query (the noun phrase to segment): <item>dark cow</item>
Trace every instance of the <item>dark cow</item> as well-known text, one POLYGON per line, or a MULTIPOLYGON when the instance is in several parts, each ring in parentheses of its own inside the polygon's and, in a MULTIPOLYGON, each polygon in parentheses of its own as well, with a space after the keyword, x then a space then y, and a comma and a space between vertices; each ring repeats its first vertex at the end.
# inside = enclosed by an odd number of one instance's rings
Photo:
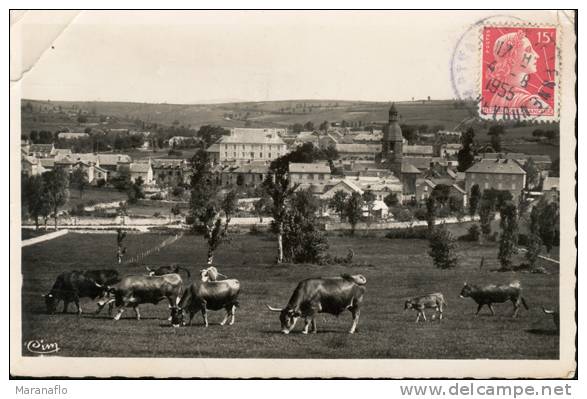
POLYGON ((360 313, 360 308, 366 289, 366 280, 364 276, 343 274, 339 277, 329 278, 313 278, 304 280, 299 283, 293 293, 286 307, 282 309, 272 307, 268 305, 269 310, 280 313, 281 331, 287 335, 294 327, 297 321, 302 316, 305 320, 305 325, 302 333, 307 334, 311 323, 313 333, 317 332, 315 317, 316 313, 329 313, 337 316, 347 309, 352 313, 353 322, 349 333, 353 334, 357 329, 360 313))
MULTIPOLYGON (((90 270, 86 271, 73 271, 61 273, 56 279, 51 290, 48 294, 44 295, 46 307, 49 314, 53 314, 56 312, 58 303, 63 300, 63 313, 67 313, 70 302, 74 302, 77 308, 77 313, 81 315, 82 309, 79 303, 79 299, 85 297, 95 299, 103 295, 104 289, 104 285, 113 284, 119 281, 118 271, 114 270, 90 270)), ((102 310, 100 306, 98 310, 102 310)))
POLYGON ((176 265, 173 265, 169 266, 162 266, 156 269, 152 269, 147 266, 146 269, 148 271, 148 275, 151 276, 161 276, 167 274, 178 274, 181 272, 179 271, 184 271, 187 275, 188 279, 191 278, 191 274, 189 270, 186 268, 176 265))
POLYGON ((514 307, 513 318, 517 317, 521 303, 527 310, 528 308, 525 300, 522 296, 522 290, 519 282, 515 281, 507 285, 502 285, 498 286, 493 284, 480 287, 475 285, 468 285, 466 282, 460 293, 461 298, 471 297, 478 305, 477 311, 475 315, 477 316, 484 305, 488 306, 493 316, 495 314, 492 303, 503 303, 509 301, 511 301, 514 307))
POLYGON ((205 326, 208 327, 207 311, 224 309, 226 312, 225 316, 220 325, 225 325, 230 316, 229 325, 233 325, 235 320, 235 310, 238 305, 238 297, 240 290, 240 284, 238 280, 234 279, 228 279, 220 281, 197 281, 193 282, 182 297, 177 307, 172 308, 172 315, 171 320, 174 327, 184 324, 184 312, 189 312, 189 320, 188 325, 191 325, 194 315, 199 311, 201 312, 205 326))
MULTIPOLYGON (((439 316, 440 321, 443 316, 443 306, 447 305, 445 301, 444 297, 442 293, 434 293, 426 295, 412 298, 405 301, 404 307, 404 311, 410 309, 415 309, 418 313, 416 320, 418 322, 421 315, 426 322, 426 316, 423 309, 430 308, 435 309, 439 316)), ((435 314, 433 314, 432 319, 435 319, 435 314)))
POLYGON ((543 307, 542 308, 544 313, 552 315, 552 318, 558 332, 560 329, 560 316, 558 311, 554 310, 550 310, 543 307))
POLYGON ((140 320, 139 304, 147 303, 158 304, 161 300, 168 299, 170 309, 176 307, 179 301, 183 288, 183 281, 180 275, 176 274, 167 274, 162 276, 153 276, 133 275, 124 277, 120 282, 107 288, 99 303, 102 306, 113 301, 118 309, 118 311, 113 320, 119 320, 126 307, 132 306, 135 312, 137 320, 140 320))

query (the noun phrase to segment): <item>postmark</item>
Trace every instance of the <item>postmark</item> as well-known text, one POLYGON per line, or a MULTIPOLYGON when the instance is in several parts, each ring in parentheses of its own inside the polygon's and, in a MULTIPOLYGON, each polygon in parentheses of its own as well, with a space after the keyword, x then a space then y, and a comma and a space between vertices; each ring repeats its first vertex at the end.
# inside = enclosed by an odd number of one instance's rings
POLYGON ((552 121, 558 120, 558 83, 559 65, 557 45, 557 27, 532 27, 500 25, 482 26, 482 45, 481 82, 479 101, 479 115, 482 119, 493 120, 529 120, 552 121))

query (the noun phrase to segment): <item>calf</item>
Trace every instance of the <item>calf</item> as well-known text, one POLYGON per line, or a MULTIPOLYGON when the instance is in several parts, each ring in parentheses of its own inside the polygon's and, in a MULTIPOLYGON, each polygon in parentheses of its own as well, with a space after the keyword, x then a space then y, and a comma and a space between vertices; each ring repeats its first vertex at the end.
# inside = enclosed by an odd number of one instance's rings
POLYGON ((172 308, 171 317, 171 322, 174 327, 178 327, 186 324, 184 321, 184 311, 189 313, 189 321, 187 324, 191 325, 194 314, 200 311, 202 315, 205 327, 208 327, 207 311, 224 309, 226 312, 225 316, 220 325, 225 325, 230 316, 229 325, 233 325, 235 320, 235 310, 238 305, 238 296, 240 292, 240 284, 238 280, 234 279, 227 279, 220 281, 194 281, 186 291, 179 302, 177 307, 172 308))
POLYGON ((99 303, 102 307, 107 303, 114 302, 119 309, 113 320, 119 320, 126 307, 133 307, 138 321, 140 318, 139 305, 146 303, 157 304, 161 301, 166 299, 169 303, 169 307, 173 309, 177 306, 183 289, 183 279, 177 274, 166 274, 162 276, 152 276, 134 275, 124 277, 119 283, 107 288, 99 303))
MULTIPOLYGON (((101 296, 104 291, 104 285, 109 284, 113 284, 119 281, 119 278, 117 270, 106 270, 73 271, 61 273, 56 279, 49 293, 44 296, 47 313, 52 314, 56 312, 58 303, 63 300, 63 313, 67 313, 70 302, 74 302, 77 308, 77 313, 81 315, 82 309, 78 300, 85 297, 95 299, 101 296)), ((97 310, 100 311, 101 307, 97 310)))
POLYGON ((465 283, 461 291, 460 296, 462 298, 471 297, 478 305, 477 311, 474 316, 477 316, 484 305, 488 306, 493 316, 495 313, 492 304, 495 303, 503 303, 509 301, 511 301, 514 307, 513 318, 517 317, 521 303, 527 310, 528 308, 525 300, 522 296, 520 283, 516 281, 506 285, 502 285, 498 286, 493 284, 480 287, 475 285, 469 285, 465 283))
MULTIPOLYGON (((426 317, 424 309, 429 308, 435 309, 439 316, 440 321, 443 316, 443 306, 447 306, 444 297, 442 293, 434 293, 432 294, 426 295, 412 298, 405 301, 404 310, 413 309, 418 312, 416 322, 418 322, 421 315, 426 322, 426 317)), ((432 319, 435 319, 435 314, 433 314, 432 319)))

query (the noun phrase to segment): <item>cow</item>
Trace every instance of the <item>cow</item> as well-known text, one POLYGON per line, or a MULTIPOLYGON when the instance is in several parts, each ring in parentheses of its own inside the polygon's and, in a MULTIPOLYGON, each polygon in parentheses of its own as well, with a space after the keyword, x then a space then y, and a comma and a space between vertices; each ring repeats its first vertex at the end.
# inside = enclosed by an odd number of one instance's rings
MULTIPOLYGON (((438 292, 439 293, 435 293, 417 297, 411 298, 405 301, 404 307, 404 311, 410 309, 415 309, 418 313, 416 320, 416 324, 422 315, 423 318, 426 322, 426 316, 424 311, 426 308, 430 308, 435 309, 438 314, 440 320, 442 320, 443 314, 443 306, 447 306, 447 304, 442 293, 438 292)), ((432 319, 434 320, 436 314, 433 314, 432 319)))
POLYGON ((240 284, 238 280, 234 279, 228 279, 219 281, 195 281, 187 288, 180 301, 177 307, 172 308, 171 321, 174 327, 187 324, 184 322, 184 312, 189 313, 189 318, 188 325, 191 325, 193 317, 198 311, 201 312, 205 327, 209 326, 207 314, 208 310, 219 310, 224 309, 226 313, 220 325, 224 326, 230 317, 229 325, 233 325, 235 321, 235 311, 238 306, 238 296, 240 292, 240 284))
POLYGON ((307 335, 311 323, 312 333, 317 333, 315 318, 316 313, 326 313, 338 316, 347 309, 351 312, 353 320, 349 333, 352 334, 356 332, 360 314, 360 309, 366 289, 366 278, 361 275, 343 274, 339 277, 323 278, 312 278, 304 280, 298 283, 286 307, 282 309, 267 305, 269 311, 280 312, 281 333, 289 334, 300 317, 305 318, 305 325, 302 333, 307 335))
POLYGON ((551 310, 547 309, 544 307, 542 307, 543 312, 546 314, 548 314, 552 315, 552 318, 558 332, 560 329, 560 317, 559 312, 555 310, 551 310))
POLYGON ((217 281, 219 276, 220 277, 227 278, 227 276, 219 272, 216 267, 212 266, 209 267, 201 270, 200 273, 200 278, 202 282, 213 281, 217 281))
POLYGON ((99 299, 99 304, 103 306, 108 303, 114 302, 118 310, 113 320, 119 320, 126 307, 133 307, 137 320, 140 320, 139 305, 147 303, 157 304, 161 301, 167 299, 171 309, 177 306, 183 290, 183 280, 179 274, 166 274, 162 276, 129 275, 125 277, 118 283, 106 288, 103 296, 99 299))
MULTIPOLYGON (((47 313, 52 314, 56 312, 58 303, 63 300, 63 313, 67 313, 70 302, 74 302, 77 308, 78 315, 82 313, 82 309, 78 300, 85 297, 95 299, 101 296, 104 290, 104 285, 113 284, 119 281, 118 271, 107 269, 105 270, 71 271, 61 273, 56 279, 49 293, 44 296, 47 313)), ((99 312, 103 307, 98 307, 99 312)))
POLYGON ((512 317, 516 319, 521 303, 526 309, 530 309, 522 295, 520 282, 516 281, 506 285, 500 285, 498 286, 493 284, 480 287, 475 285, 469 285, 465 282, 460 294, 461 298, 471 297, 478 305, 477 311, 474 316, 477 316, 484 305, 488 306, 493 316, 495 313, 492 304, 495 303, 503 303, 508 301, 512 302, 514 309, 512 317))
POLYGON ((162 266, 156 269, 152 269, 147 266, 146 267, 149 276, 161 276, 167 274, 179 274, 181 270, 182 271, 183 271, 187 274, 188 279, 191 278, 191 274, 189 270, 186 268, 176 265, 172 265, 168 266, 162 266))

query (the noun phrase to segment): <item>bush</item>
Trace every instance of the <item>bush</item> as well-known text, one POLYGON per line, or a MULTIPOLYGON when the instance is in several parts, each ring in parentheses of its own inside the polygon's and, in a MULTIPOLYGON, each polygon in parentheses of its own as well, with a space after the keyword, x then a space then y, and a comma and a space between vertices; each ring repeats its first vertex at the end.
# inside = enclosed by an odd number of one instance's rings
POLYGON ((422 208, 417 208, 413 213, 414 216, 417 220, 422 221, 423 221, 427 220, 427 213, 426 209, 422 208))
POLYGON ((191 225, 193 225, 195 221, 195 218, 191 215, 187 215, 189 216, 186 216, 185 220, 186 224, 191 225))
POLYGON ((427 226, 415 226, 417 227, 412 227, 404 229, 391 229, 386 233, 385 237, 391 239, 426 239, 428 236, 428 230, 427 226))
POLYGON ((168 151, 168 155, 171 156, 176 156, 180 157, 183 156, 183 152, 178 150, 172 149, 168 151))
POLYGON ((476 224, 473 224, 468 230, 467 234, 464 235, 458 238, 461 241, 475 242, 479 241, 481 235, 481 231, 480 227, 476 224))
POLYGON ((153 217, 157 218, 161 217, 161 213, 159 212, 155 212, 153 215, 153 217))
POLYGON ((152 200, 154 200, 158 201, 163 200, 163 197, 161 193, 157 193, 153 195, 149 198, 152 200))
POLYGON ((96 186, 99 188, 104 187, 106 183, 106 180, 104 179, 98 179, 96 182, 96 186))
POLYGON ((451 233, 447 230, 445 226, 440 226, 432 230, 430 237, 430 249, 429 254, 432 258, 435 266, 441 269, 447 269, 455 267, 457 264, 457 258, 455 254, 455 241, 451 233))
POLYGON ((179 197, 183 195, 185 191, 185 189, 181 186, 175 186, 172 191, 172 195, 176 197, 179 197))
POLYGON ((394 213, 394 216, 397 221, 401 222, 405 222, 412 221, 414 217, 412 213, 409 209, 401 209, 396 213, 394 213))

